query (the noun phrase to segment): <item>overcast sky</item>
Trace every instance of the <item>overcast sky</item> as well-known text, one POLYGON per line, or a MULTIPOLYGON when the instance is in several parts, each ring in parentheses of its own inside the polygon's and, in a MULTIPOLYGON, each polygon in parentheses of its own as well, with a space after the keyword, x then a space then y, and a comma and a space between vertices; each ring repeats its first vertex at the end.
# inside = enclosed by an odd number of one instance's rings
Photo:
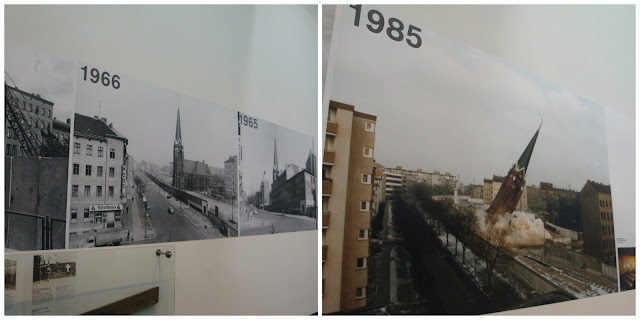
POLYGON ((73 78, 75 66, 73 61, 61 58, 36 49, 26 47, 9 41, 5 41, 5 82, 11 86, 15 86, 24 91, 30 93, 39 94, 44 99, 54 103, 52 116, 63 122, 72 115, 74 95, 73 94, 73 78))
POLYGON ((241 126, 241 139, 242 153, 241 168, 244 192, 249 195, 259 190, 263 175, 270 184, 274 182, 272 178, 274 159, 274 138, 277 142, 278 167, 281 171, 286 168, 286 164, 294 164, 298 166, 300 170, 304 169, 313 143, 313 150, 316 150, 317 144, 316 140, 309 136, 277 125, 263 120, 258 119, 258 129, 256 129, 245 126, 241 126))
MULTIPOLYGON (((459 176, 463 183, 480 183, 494 174, 505 175, 521 155, 540 124, 540 113, 544 121, 530 163, 526 179, 528 185, 537 184, 541 181, 552 182, 555 186, 580 190, 588 179, 608 184, 609 178, 605 131, 602 107, 474 49, 421 27, 422 46, 416 50, 403 41, 397 42, 390 39, 385 32, 374 34, 366 28, 368 6, 364 6, 359 28, 353 25, 353 9, 347 8, 336 23, 341 23, 332 40, 337 41, 331 99, 353 105, 356 110, 378 116, 374 156, 376 161, 387 167, 402 166, 407 169, 437 170, 459 176)), ((411 21, 403 21, 407 27, 411 21)), ((384 12, 385 17, 394 16, 384 12)))
MULTIPOLYGON (((181 129, 185 159, 203 161, 213 167, 224 168, 224 162, 229 156, 237 153, 237 142, 235 137, 237 120, 234 111, 205 102, 136 80, 114 70, 103 70, 120 76, 120 89, 115 89, 83 80, 83 71, 79 70, 78 79, 76 112, 88 116, 106 117, 108 122, 113 124, 114 128, 125 136, 129 141, 127 151, 137 161, 145 160, 161 166, 168 165, 173 161, 173 147, 176 129, 177 112, 180 107, 181 129)), ((95 66, 89 65, 89 70, 95 66)))

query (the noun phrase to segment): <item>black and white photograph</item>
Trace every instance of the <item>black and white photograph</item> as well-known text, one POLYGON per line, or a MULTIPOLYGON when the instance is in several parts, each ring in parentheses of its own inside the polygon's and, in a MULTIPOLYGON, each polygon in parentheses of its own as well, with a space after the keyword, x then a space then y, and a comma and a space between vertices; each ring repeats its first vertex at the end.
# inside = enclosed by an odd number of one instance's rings
POLYGON ((17 268, 16 270, 17 261, 15 260, 9 259, 5 259, 5 264, 4 262, 5 270, 5 291, 10 290, 15 290, 16 288, 16 282, 17 268))
POLYGON ((5 251, 65 249, 65 239, 70 126, 73 111, 75 65, 73 61, 61 58, 36 49, 5 41, 5 233, 5 251))
POLYGON ((95 66, 82 64, 78 69, 78 79, 74 128, 71 157, 72 164, 69 226, 69 248, 94 247, 223 238, 238 236, 238 209, 235 201, 237 143, 235 115, 233 111, 136 80, 111 70, 105 70, 95 66))
POLYGON ((300 231, 317 229, 316 148, 316 141, 314 137, 308 136, 263 120, 238 112, 237 120, 239 139, 239 216, 241 236, 258 235, 300 231))
POLYGON ((76 263, 75 254, 71 253, 56 253, 52 254, 48 254, 34 255, 33 266, 33 284, 52 283, 51 286, 54 286, 56 279, 62 279, 76 277, 76 263))
POLYGON ((366 312, 384 306, 379 312, 397 314, 483 314, 608 294, 617 291, 616 248, 612 196, 603 106, 448 37, 439 34, 377 5, 338 6, 331 50, 334 60, 324 148, 323 171, 323 211, 331 212, 331 223, 323 233, 323 312, 366 312), (344 220, 344 226, 334 222, 344 220))

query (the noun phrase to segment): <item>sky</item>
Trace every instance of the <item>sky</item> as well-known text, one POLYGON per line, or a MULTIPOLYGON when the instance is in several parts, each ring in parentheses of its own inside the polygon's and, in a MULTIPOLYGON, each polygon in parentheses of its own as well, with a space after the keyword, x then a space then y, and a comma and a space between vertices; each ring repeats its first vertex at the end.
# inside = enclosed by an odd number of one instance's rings
POLYGON ((42 51, 17 44, 10 41, 5 41, 5 83, 11 86, 15 86, 24 91, 30 93, 39 94, 44 99, 54 103, 52 116, 63 122, 72 115, 73 105, 74 100, 73 89, 74 85, 73 81, 75 65, 73 61, 61 58, 42 51))
POLYGON ((242 174, 244 192, 248 195, 250 195, 259 190, 263 175, 270 184, 273 183, 274 145, 274 138, 277 142, 278 167, 281 171, 286 168, 286 164, 296 164, 301 170, 305 168, 307 159, 313 144, 313 149, 315 152, 317 145, 317 140, 307 135, 280 126, 264 120, 259 119, 257 129, 246 126, 241 127, 240 145, 242 146, 242 157, 240 165, 240 170, 242 174))
MULTIPOLYGON (((472 48, 422 27, 420 33, 423 43, 419 49, 411 48, 405 41, 397 42, 390 39, 385 32, 374 34, 366 28, 368 6, 363 6, 360 27, 354 27, 354 10, 344 10, 342 15, 337 17, 338 28, 333 37, 337 44, 330 99, 353 105, 356 110, 377 116, 374 158, 386 167, 402 166, 406 169, 447 172, 460 177, 460 182, 480 184, 494 175, 506 175, 511 166, 517 161, 542 121, 542 125, 529 166, 526 179, 528 185, 550 182, 559 187, 581 190, 587 179, 609 184, 608 163, 603 108, 598 105, 472 48)), ((380 9, 386 17, 394 16, 380 9)), ((411 21, 403 21, 407 27, 411 21)))
POLYGON ((133 79, 115 70, 105 70, 89 64, 88 70, 94 68, 120 76, 120 88, 116 90, 110 86, 106 87, 99 83, 95 84, 90 81, 83 81, 84 75, 82 70, 78 69, 78 77, 76 113, 91 116, 106 117, 108 123, 113 123, 113 127, 128 139, 127 152, 138 162, 143 160, 162 166, 169 165, 173 160, 173 147, 176 131, 177 113, 180 108, 181 130, 185 159, 205 162, 212 167, 224 168, 224 161, 237 153, 237 142, 235 135, 237 129, 235 112, 195 98, 179 94, 170 90, 153 86, 144 82, 133 79))

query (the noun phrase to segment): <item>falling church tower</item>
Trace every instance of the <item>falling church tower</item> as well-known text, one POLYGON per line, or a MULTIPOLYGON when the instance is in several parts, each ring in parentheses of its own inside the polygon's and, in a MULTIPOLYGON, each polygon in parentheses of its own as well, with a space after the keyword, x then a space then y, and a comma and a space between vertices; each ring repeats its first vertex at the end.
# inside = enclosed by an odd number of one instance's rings
POLYGON ((542 123, 541 124, 524 151, 518 160, 509 171, 502 184, 496 196, 487 211, 489 217, 491 217, 495 220, 500 215, 513 213, 522 195, 526 183, 525 178, 529 163, 542 123))

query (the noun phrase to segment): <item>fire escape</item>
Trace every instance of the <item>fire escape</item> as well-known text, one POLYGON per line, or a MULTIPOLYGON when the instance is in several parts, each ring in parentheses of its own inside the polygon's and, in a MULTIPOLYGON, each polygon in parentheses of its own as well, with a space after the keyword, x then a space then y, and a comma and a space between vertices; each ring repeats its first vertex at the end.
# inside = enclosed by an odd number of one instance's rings
MULTIPOLYGON (((28 120, 39 122, 41 122, 43 128, 45 123, 37 119, 33 120, 28 113, 20 110, 20 101, 10 86, 9 87, 5 81, 5 115, 8 125, 18 141, 22 150, 26 156, 38 156, 40 153, 40 143, 37 138, 38 137, 29 124, 32 123, 28 120)), ((26 101, 23 95, 23 101, 26 101)))

